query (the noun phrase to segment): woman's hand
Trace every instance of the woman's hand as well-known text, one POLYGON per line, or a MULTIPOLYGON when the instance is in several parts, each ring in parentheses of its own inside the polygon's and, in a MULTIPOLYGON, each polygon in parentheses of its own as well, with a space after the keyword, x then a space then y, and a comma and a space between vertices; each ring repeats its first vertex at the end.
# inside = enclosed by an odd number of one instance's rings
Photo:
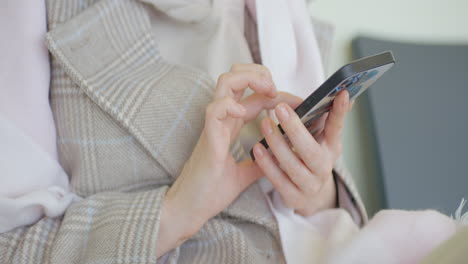
POLYGON ((298 213, 304 216, 310 215, 320 210, 334 207, 336 203, 336 192, 332 172, 333 167, 342 150, 342 135, 345 115, 351 108, 352 104, 349 103, 349 95, 347 91, 342 91, 335 99, 329 113, 321 118, 308 130, 291 107, 282 103, 275 107, 275 112, 283 129, 290 140, 290 144, 286 141, 273 121, 267 118, 262 121, 262 131, 271 150, 272 155, 260 144, 254 145, 254 154, 258 165, 280 194, 286 206, 294 209, 298 213), (312 136, 309 131, 320 129, 312 136))
POLYGON ((230 152, 231 143, 238 137, 240 130, 245 123, 255 119, 263 109, 273 109, 280 101, 295 108, 302 100, 297 97, 283 93, 277 93, 269 72, 264 66, 251 64, 247 65, 234 65, 229 72, 221 75, 218 80, 214 100, 206 109, 205 126, 194 150, 179 176, 167 193, 163 207, 159 235, 158 256, 175 247, 197 232, 207 220, 218 214, 236 199, 240 193, 256 180, 263 175, 256 165, 250 160, 237 163, 230 152), (241 100, 247 86, 255 92, 245 99, 241 100))

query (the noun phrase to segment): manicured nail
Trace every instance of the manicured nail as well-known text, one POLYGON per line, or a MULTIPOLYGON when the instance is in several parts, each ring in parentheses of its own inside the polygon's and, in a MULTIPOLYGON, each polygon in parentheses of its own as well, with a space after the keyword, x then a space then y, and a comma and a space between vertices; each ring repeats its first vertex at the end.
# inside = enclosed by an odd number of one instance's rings
POLYGON ((347 99, 343 100, 342 105, 343 109, 345 109, 347 104, 348 104, 349 100, 349 93, 346 93, 348 94, 344 97, 347 99))
POLYGON ((289 112, 285 104, 280 104, 276 107, 277 109, 278 118, 282 121, 287 121, 289 117, 289 112))
POLYGON ((264 135, 268 135, 272 134, 273 130, 271 121, 267 118, 266 117, 263 121, 262 127, 264 135))
POLYGON ((254 147, 254 155, 257 160, 263 157, 264 153, 264 152, 261 145, 260 144, 256 144, 254 147))

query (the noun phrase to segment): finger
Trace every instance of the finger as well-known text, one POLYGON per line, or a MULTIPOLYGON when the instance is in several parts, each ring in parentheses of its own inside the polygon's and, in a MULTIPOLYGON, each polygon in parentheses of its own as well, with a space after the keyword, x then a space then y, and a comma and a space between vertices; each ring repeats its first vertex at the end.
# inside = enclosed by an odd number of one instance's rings
POLYGON ((242 100, 241 103, 246 109, 246 114, 244 118, 244 122, 249 122, 255 119, 262 110, 267 109, 273 109, 278 103, 283 102, 287 104, 293 108, 295 108, 302 102, 301 98, 288 93, 279 92, 277 96, 273 98, 267 97, 263 95, 255 93, 242 100))
POLYGON ((346 114, 348 110, 349 98, 349 93, 345 90, 338 94, 334 101, 325 124, 324 133, 324 139, 327 146, 330 149, 338 156, 341 151, 341 139, 343 131, 344 125, 344 121, 346 114))
POLYGON ((308 168, 304 164, 296 155, 292 150, 281 133, 278 128, 270 118, 265 118, 262 122, 262 131, 268 144, 273 154, 279 162, 280 166, 286 173, 291 180, 297 185, 299 189, 303 190, 305 192, 314 191, 316 190, 310 190, 317 181, 311 174, 308 168))
POLYGON ((208 106, 206 112, 206 122, 210 121, 215 120, 219 121, 224 120, 229 117, 237 118, 241 118, 245 116, 246 112, 245 107, 238 103, 231 97, 224 97, 226 98, 216 100, 209 105, 208 106))
POLYGON ((234 72, 249 71, 259 72, 265 75, 266 76, 272 77, 271 73, 269 69, 263 65, 259 64, 255 64, 251 63, 252 64, 233 64, 231 67, 230 72, 234 72))
POLYGON ((221 74, 218 79, 217 86, 215 94, 215 99, 222 98, 228 96, 233 96, 235 100, 240 100, 246 88, 250 87, 253 91, 266 96, 271 97, 275 97, 277 93, 276 89, 270 76, 267 76, 260 72, 256 71, 244 71, 240 72, 230 72, 221 74))
POLYGON ((283 129, 291 142, 293 147, 307 167, 311 170, 314 175, 326 175, 325 169, 329 169, 325 165, 323 152, 319 143, 315 140, 294 111, 287 105, 281 102, 275 109, 276 116, 277 116, 283 129))
POLYGON ((300 204, 302 195, 298 188, 287 176, 278 166, 274 161, 272 156, 265 148, 262 144, 257 143, 253 148, 255 157, 255 162, 260 168, 264 174, 271 182, 275 188, 280 194, 287 207, 294 208, 299 208, 303 206, 300 204))
POLYGON ((307 128, 310 134, 311 133, 313 136, 314 138, 318 143, 317 136, 323 132, 325 122, 328 115, 328 112, 327 112, 323 114, 317 119, 308 127, 307 128))

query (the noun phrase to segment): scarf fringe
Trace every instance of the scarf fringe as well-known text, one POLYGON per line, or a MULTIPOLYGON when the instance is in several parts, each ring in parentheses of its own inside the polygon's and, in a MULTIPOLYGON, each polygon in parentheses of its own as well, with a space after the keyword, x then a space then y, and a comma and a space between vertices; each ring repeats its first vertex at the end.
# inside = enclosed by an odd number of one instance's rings
POLYGON ((467 202, 468 201, 463 198, 461 201, 459 206, 455 212, 455 219, 452 215, 451 218, 456 222, 458 226, 464 226, 468 225, 468 211, 467 211, 462 214, 463 209, 467 202))

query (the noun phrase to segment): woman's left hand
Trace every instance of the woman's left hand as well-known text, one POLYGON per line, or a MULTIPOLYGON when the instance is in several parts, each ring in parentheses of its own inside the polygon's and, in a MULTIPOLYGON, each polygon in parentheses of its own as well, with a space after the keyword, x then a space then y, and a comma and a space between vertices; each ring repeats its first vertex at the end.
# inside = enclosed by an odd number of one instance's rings
POLYGON ((286 206, 294 209, 298 213, 304 216, 308 216, 320 210, 335 207, 336 201, 336 191, 332 171, 335 163, 341 154, 342 148, 342 135, 346 113, 350 111, 352 105, 349 101, 349 95, 347 91, 342 91, 335 99, 329 113, 318 120, 314 126, 324 128, 312 136, 291 107, 283 103, 276 106, 275 112, 283 129, 287 135, 291 144, 287 142, 273 121, 269 118, 265 118, 262 122, 262 131, 271 150, 272 154, 267 151, 264 146, 258 143, 254 147, 254 154, 258 166, 280 194, 286 206))

